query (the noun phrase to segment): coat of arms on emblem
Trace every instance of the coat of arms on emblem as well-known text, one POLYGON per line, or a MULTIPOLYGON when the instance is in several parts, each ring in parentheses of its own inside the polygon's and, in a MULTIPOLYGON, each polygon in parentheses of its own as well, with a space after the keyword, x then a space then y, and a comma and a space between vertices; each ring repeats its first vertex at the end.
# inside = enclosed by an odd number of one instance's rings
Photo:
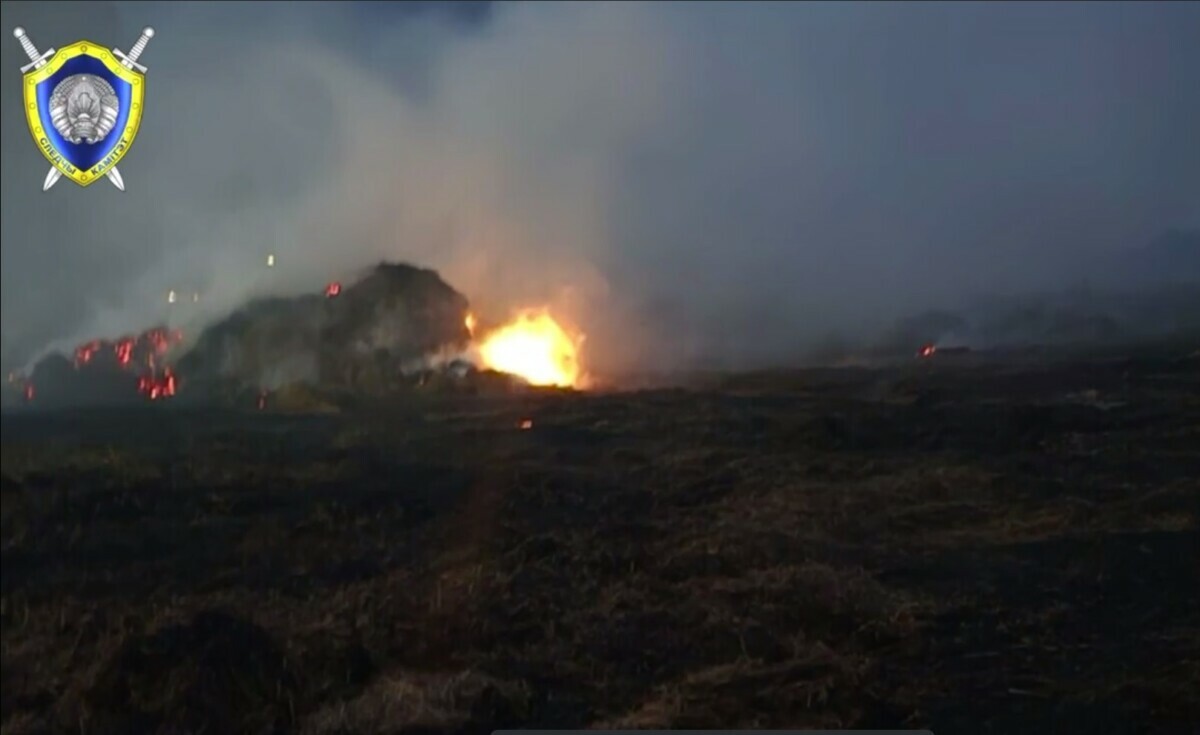
POLYGON ((52 165, 44 180, 43 191, 48 190, 64 175, 83 187, 105 177, 122 192, 126 188, 117 164, 131 148, 141 123, 145 90, 145 67, 137 61, 154 34, 153 28, 146 27, 127 55, 118 49, 109 49, 89 41, 81 41, 62 48, 39 52, 23 28, 18 27, 13 31, 31 61, 22 68, 25 112, 29 128, 39 149, 52 165))

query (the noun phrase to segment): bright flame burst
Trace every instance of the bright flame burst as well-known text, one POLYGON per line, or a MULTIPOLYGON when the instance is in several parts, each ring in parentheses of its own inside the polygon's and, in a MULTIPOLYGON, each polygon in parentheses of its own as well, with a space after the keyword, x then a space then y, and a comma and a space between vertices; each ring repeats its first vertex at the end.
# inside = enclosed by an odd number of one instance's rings
MULTIPOLYGON (((527 310, 517 315, 512 321, 486 334, 479 342, 478 348, 483 365, 490 369, 518 376, 535 386, 580 387, 584 377, 579 358, 580 337, 573 337, 544 310, 527 310)), ((474 318, 469 316, 468 329, 474 330, 474 318)))

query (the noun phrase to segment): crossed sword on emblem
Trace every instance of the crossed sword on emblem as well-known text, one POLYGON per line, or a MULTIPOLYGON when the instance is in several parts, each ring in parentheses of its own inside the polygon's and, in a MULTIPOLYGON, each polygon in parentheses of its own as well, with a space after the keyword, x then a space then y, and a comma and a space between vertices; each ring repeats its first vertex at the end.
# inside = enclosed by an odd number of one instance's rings
MULTIPOLYGON (((57 51, 53 47, 40 54, 22 27, 16 27, 13 35, 18 39, 31 62, 20 69, 22 73, 45 66, 57 51)), ((152 27, 147 27, 142 30, 141 35, 128 54, 118 49, 112 49, 113 54, 120 59, 123 66, 131 70, 135 69, 144 74, 148 68, 136 62, 155 33, 152 27)), ((126 191, 122 176, 115 165, 106 172, 106 176, 119 191, 126 191)), ((57 183, 63 173, 56 167, 52 166, 45 179, 42 191, 47 191, 57 183)))

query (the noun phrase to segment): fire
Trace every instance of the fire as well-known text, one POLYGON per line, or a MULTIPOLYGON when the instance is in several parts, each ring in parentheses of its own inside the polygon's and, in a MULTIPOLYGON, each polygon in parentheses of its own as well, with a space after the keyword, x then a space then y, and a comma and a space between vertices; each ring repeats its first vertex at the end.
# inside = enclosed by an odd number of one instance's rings
MULTIPOLYGON (((132 357, 132 352, 136 341, 132 338, 123 338, 116 344, 114 349, 119 363, 123 366, 127 366, 130 362, 132 357)), ((90 362, 90 357, 83 362, 90 362)))
MULTIPOLYGON (((112 341, 104 340, 91 340, 76 347, 74 353, 74 366, 76 370, 107 370, 113 367, 133 373, 136 378, 136 390, 152 401, 176 395, 178 378, 170 367, 164 365, 168 352, 184 338, 181 330, 169 330, 161 327, 151 329, 135 336, 124 336, 112 341), (100 358, 111 353, 111 357, 100 358)), ((32 384, 27 387, 27 400, 33 400, 32 384)))
POLYGON ((918 357, 930 357, 936 353, 937 349, 935 345, 931 344, 927 344, 922 346, 918 352, 918 357))
POLYGON ((138 379, 138 390, 152 400, 175 396, 177 383, 175 374, 170 368, 166 368, 161 376, 154 374, 143 376, 138 379))
POLYGON ((580 337, 573 337, 546 311, 526 310, 508 323, 488 333, 479 344, 479 353, 484 367, 519 376, 534 386, 578 387, 583 378, 579 356, 580 337))
POLYGON ((341 292, 341 286, 340 282, 335 281, 327 284, 324 291, 326 297, 331 298, 338 296, 341 292))
POLYGON ((75 351, 75 364, 76 368, 89 364, 94 356, 101 348, 103 343, 99 340, 93 340, 77 347, 75 351))
POLYGON ((467 313, 464 319, 464 325, 470 335, 474 337, 477 320, 473 313, 467 313))

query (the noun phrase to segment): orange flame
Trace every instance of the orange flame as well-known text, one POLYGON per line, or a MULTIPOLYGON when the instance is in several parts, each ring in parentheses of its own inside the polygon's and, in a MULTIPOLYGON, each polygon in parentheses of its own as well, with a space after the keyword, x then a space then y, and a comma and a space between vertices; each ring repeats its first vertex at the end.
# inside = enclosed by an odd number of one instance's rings
POLYGON ((486 334, 479 345, 479 352, 483 365, 488 368, 518 376, 535 386, 580 387, 584 377, 580 362, 579 349, 582 336, 571 336, 546 310, 524 310, 508 323, 486 334))

